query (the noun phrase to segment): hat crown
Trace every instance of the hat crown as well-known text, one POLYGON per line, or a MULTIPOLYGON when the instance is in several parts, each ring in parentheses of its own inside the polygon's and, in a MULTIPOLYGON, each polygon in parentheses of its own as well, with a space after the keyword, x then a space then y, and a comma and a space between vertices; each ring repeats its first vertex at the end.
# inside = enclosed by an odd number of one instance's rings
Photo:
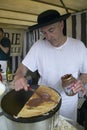
POLYGON ((37 19, 37 24, 30 27, 29 28, 31 32, 32 30, 40 28, 54 23, 58 22, 62 20, 66 20, 70 15, 70 13, 62 15, 59 15, 61 14, 57 11, 52 9, 50 10, 45 11, 40 14, 39 15, 37 19))
POLYGON ((44 12, 39 15, 37 19, 37 23, 40 24, 46 23, 56 19, 59 19, 61 17, 59 12, 58 12, 55 10, 48 10, 44 12))

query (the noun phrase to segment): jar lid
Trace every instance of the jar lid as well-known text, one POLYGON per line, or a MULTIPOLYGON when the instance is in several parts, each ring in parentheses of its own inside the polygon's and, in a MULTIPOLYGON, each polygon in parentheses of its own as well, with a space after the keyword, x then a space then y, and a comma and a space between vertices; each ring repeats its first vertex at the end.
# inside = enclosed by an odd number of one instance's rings
POLYGON ((63 80, 70 80, 72 78, 72 74, 67 74, 63 76, 60 78, 63 80))

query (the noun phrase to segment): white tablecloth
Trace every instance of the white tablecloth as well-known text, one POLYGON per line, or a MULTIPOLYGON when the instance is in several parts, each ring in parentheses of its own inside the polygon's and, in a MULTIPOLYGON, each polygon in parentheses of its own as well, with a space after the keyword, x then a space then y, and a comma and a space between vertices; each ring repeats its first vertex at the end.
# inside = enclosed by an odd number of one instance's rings
POLYGON ((68 120, 70 119, 64 117, 60 115, 59 114, 59 119, 58 126, 52 130, 84 130, 84 128, 78 124, 73 124, 72 120, 68 120))

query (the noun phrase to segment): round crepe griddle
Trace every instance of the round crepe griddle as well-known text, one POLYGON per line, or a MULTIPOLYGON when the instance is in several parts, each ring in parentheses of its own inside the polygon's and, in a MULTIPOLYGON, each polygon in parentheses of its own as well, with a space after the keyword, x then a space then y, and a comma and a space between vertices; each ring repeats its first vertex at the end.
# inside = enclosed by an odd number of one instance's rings
MULTIPOLYGON (((49 114, 46 114, 38 116, 26 118, 19 117, 21 118, 16 118, 16 116, 22 108, 24 105, 32 95, 34 93, 30 91, 27 91, 21 90, 17 92, 18 91, 12 90, 5 95, 4 96, 1 101, 1 107, 5 116, 11 120, 18 122, 25 123, 30 123, 37 122, 43 120, 44 120, 53 116, 59 109, 61 105, 61 98, 60 101, 57 105, 57 106, 52 109, 52 110, 47 113, 49 114)), ((38 86, 33 86, 34 89, 38 88, 36 87, 38 86)))

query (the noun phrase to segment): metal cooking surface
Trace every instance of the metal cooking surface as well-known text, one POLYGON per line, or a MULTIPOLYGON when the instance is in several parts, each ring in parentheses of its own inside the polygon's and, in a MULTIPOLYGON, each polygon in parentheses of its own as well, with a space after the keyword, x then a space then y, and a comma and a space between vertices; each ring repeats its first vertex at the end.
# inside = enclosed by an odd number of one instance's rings
MULTIPOLYGON (((6 94, 2 99, 1 104, 1 106, 4 112, 13 116, 13 115, 17 115, 20 110, 29 98, 29 96, 30 98, 33 93, 34 92, 22 90, 18 91, 12 90, 6 94)), ((31 87, 35 89, 39 86, 34 85, 34 86, 31 87)))
POLYGON ((11 115, 17 115, 17 114, 23 106, 25 103, 29 98, 32 94, 32 92, 28 92, 30 91, 26 92, 23 90, 22 90, 18 92, 17 92, 14 90, 13 90, 9 92, 2 98, 1 105, 1 106, 3 110, 4 111, 11 115))

